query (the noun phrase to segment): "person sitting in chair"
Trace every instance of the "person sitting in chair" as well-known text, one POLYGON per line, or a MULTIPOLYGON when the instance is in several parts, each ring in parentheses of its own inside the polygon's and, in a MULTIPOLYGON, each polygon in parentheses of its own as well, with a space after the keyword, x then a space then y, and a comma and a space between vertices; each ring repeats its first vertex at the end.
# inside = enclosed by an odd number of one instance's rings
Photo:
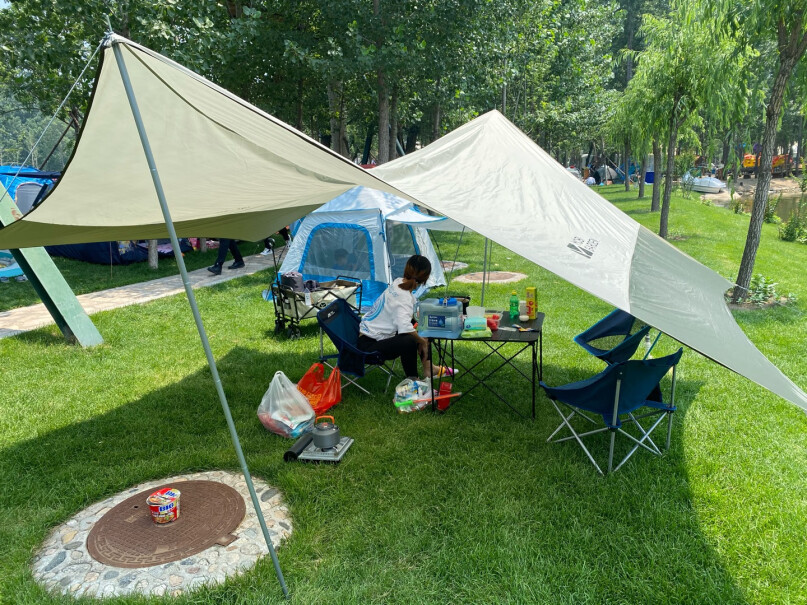
POLYGON ((409 378, 418 378, 417 360, 420 356, 426 378, 454 374, 454 370, 431 364, 428 359, 428 341, 418 334, 413 324, 413 318, 416 300, 413 291, 428 280, 431 270, 431 263, 425 256, 413 255, 408 260, 404 270, 403 278, 395 279, 379 298, 375 302, 371 310, 362 318, 359 329, 358 348, 364 351, 379 351, 386 361, 400 358, 405 375, 409 378))

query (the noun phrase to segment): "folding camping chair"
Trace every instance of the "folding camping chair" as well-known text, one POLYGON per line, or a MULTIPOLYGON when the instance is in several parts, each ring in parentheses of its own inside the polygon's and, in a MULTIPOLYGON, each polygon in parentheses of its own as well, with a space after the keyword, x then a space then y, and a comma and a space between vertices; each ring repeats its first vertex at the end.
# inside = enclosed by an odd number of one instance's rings
POLYGON ((615 310, 582 333, 574 337, 574 341, 592 355, 600 359, 609 365, 626 361, 632 357, 644 338, 649 332, 652 327, 645 325, 637 330, 639 324, 633 316, 619 308, 615 310))
POLYGON ((337 354, 325 355, 321 345, 320 356, 320 361, 331 368, 335 367, 327 361, 336 359, 336 365, 347 382, 354 385, 365 393, 370 394, 367 390, 357 383, 355 379, 363 377, 370 370, 377 368, 386 373, 388 377, 385 392, 389 387, 390 381, 394 375, 395 359, 391 368, 386 367, 386 362, 380 353, 363 351, 357 347, 360 319, 357 313, 347 300, 339 298, 317 313, 317 319, 321 329, 330 339, 337 349, 337 354))
POLYGON ((606 431, 611 431, 608 465, 608 472, 616 471, 641 447, 659 456, 663 454, 650 435, 667 415, 668 420, 665 450, 669 449, 672 425, 672 414, 676 409, 674 403, 676 374, 675 368, 682 354, 682 348, 675 353, 659 359, 631 360, 609 366, 599 374, 588 379, 557 387, 549 387, 542 380, 541 384, 562 419, 561 423, 546 441, 550 441, 565 426, 573 435, 553 440, 559 442, 573 439, 577 441, 599 473, 604 474, 583 442, 581 438, 606 431), (625 436, 634 443, 633 447, 614 469, 613 458, 616 433, 625 436), (599 423, 583 411, 600 415, 605 426, 585 432, 577 432, 569 422, 578 414, 594 425, 599 423), (669 403, 663 402, 659 381, 673 368, 671 392, 669 403), (635 424, 640 435, 636 437, 622 429, 627 424, 635 424), (658 415, 649 429, 645 430, 639 420, 658 415), (567 417, 557 404, 562 403, 572 411, 567 417), (652 408, 642 414, 633 414, 636 410, 643 407, 652 408))

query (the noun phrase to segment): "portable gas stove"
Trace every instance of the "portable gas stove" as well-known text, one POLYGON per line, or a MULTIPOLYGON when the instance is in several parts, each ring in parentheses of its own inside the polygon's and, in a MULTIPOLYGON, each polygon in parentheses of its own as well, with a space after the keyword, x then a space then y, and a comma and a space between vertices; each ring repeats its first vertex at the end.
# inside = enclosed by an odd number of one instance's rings
POLYGON ((353 443, 355 439, 348 437, 341 437, 340 441, 335 446, 323 449, 315 446, 309 435, 306 435, 307 439, 300 444, 305 446, 299 452, 293 455, 289 455, 292 451, 287 452, 285 457, 286 461, 299 460, 317 462, 329 462, 336 463, 340 462, 345 453, 353 443))

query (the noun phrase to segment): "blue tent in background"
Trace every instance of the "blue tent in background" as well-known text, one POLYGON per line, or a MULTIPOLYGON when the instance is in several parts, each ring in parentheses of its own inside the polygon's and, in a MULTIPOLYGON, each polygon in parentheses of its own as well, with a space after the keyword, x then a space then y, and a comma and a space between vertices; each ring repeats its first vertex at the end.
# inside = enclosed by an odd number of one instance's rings
POLYGON ((60 172, 42 172, 32 167, 8 165, 0 165, 0 183, 8 192, 12 199, 15 199, 16 189, 20 184, 28 182, 35 182, 45 186, 51 186, 54 182, 60 176, 60 172))
MULTIPOLYGON (((47 246, 46 250, 50 255, 87 262, 102 264, 124 265, 147 260, 148 256, 147 246, 129 240, 78 244, 47 246)), ((32 167, 5 165, 0 167, 0 182, 16 202, 16 189, 24 183, 35 182, 50 189, 60 176, 60 172, 43 172, 32 167)), ((0 277, 12 277, 23 273, 16 264, 4 266, 5 257, 11 255, 4 255, 0 260, 0 277)), ((161 257, 173 257, 173 251, 163 248, 157 251, 161 257)), ((182 253, 193 249, 184 238, 181 242, 182 253)))

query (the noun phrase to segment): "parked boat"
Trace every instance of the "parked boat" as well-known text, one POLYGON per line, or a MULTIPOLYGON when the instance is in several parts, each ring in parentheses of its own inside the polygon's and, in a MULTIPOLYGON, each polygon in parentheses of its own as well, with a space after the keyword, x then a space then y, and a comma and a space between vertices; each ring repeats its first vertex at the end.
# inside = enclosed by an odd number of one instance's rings
POLYGON ((724 182, 714 177, 709 176, 701 177, 692 177, 688 172, 683 176, 682 181, 685 186, 689 187, 694 191, 704 193, 718 193, 727 188, 727 184, 724 182))

